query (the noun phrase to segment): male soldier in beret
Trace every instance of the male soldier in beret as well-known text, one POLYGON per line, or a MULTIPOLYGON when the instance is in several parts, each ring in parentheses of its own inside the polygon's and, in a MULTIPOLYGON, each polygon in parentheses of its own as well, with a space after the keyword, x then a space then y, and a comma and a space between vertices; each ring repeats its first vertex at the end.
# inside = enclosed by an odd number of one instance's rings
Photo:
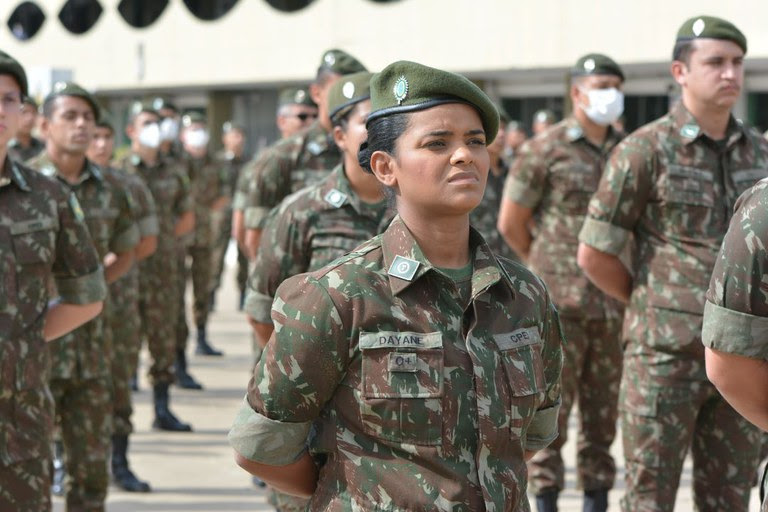
POLYGON ((698 510, 747 511, 760 438, 759 432, 735 411, 707 380, 701 335, 705 296, 709 280, 738 196, 759 179, 768 175, 768 144, 756 130, 746 127, 730 113, 742 90, 747 40, 740 30, 728 21, 708 16, 698 16, 685 21, 676 35, 671 72, 683 95, 668 114, 630 134, 614 150, 591 202, 580 236, 578 264, 601 290, 627 304, 623 333, 624 365, 619 404, 626 470, 626 493, 621 503, 625 511, 672 510, 685 456, 692 447, 694 504, 698 510), (632 236, 637 247, 631 269, 627 269, 618 256, 632 236))
POLYGON ((529 479, 540 512, 556 511, 557 494, 564 488, 564 466, 560 451, 566 440, 571 407, 577 401, 581 415, 577 447, 577 474, 579 483, 585 492, 584 511, 604 511, 607 506, 607 491, 613 487, 616 466, 609 450, 615 436, 618 392, 622 360, 619 341, 623 308, 619 302, 609 297, 589 282, 577 265, 578 233, 583 223, 591 195, 596 189, 608 154, 622 138, 610 125, 623 110, 623 71, 617 63, 605 55, 592 53, 579 58, 572 70, 570 94, 574 107, 573 114, 523 145, 508 175, 498 223, 500 230, 517 254, 547 283, 559 312, 567 340, 562 377, 562 403, 559 416, 559 437, 552 445, 538 453, 529 464, 529 479), (537 227, 535 239, 530 230, 533 223, 537 227))
POLYGON ((24 162, 36 156, 45 149, 45 143, 41 140, 33 136, 32 132, 36 125, 38 117, 38 106, 34 99, 25 95, 22 106, 20 122, 15 137, 8 144, 8 153, 11 158, 20 162, 24 162))
POLYGON ((281 91, 278 101, 277 119, 277 126, 282 138, 286 138, 291 136, 305 128, 309 127, 318 117, 318 109, 308 89, 304 88, 288 88, 281 91))

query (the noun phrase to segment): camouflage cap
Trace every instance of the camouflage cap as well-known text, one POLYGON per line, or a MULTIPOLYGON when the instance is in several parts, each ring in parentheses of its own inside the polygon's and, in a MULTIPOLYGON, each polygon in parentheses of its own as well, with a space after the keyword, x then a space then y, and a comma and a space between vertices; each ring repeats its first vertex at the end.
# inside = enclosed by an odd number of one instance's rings
POLYGON ((166 98, 162 97, 155 97, 151 102, 152 109, 157 112, 164 109, 171 110, 178 113, 179 111, 176 105, 166 98))
POLYGON ((238 131, 245 134, 245 126, 239 123, 232 121, 226 121, 222 126, 222 133, 228 133, 232 131, 238 131))
POLYGON ((202 113, 198 111, 190 111, 183 115, 182 119, 182 123, 185 128, 193 124, 197 123, 206 124, 207 120, 206 116, 202 113))
POLYGON ((745 36, 735 25, 721 18, 710 16, 698 16, 689 19, 684 22, 677 33, 676 42, 685 41, 701 38, 707 38, 725 40, 731 41, 738 45, 746 55, 747 49, 747 41, 745 36))
POLYGON ((594 53, 590 53, 579 58, 571 70, 571 76, 604 75, 613 75, 618 77, 624 82, 625 76, 620 66, 612 59, 604 54, 594 53))
POLYGON ((341 75, 345 75, 360 72, 367 71, 364 65, 351 55, 344 51, 339 49, 329 49, 323 55, 318 70, 318 74, 323 71, 329 71, 341 75))
POLYGON ((548 109, 540 109, 534 113, 533 122, 554 123, 556 119, 555 113, 548 109))
POLYGON ((21 91, 22 98, 28 95, 28 86, 27 77, 24 69, 18 61, 3 51, 0 51, 0 74, 4 74, 11 75, 17 82, 21 91))
POLYGON ((101 109, 93 96, 86 90, 79 85, 73 82, 56 82, 53 87, 52 90, 45 99, 45 103, 48 103, 58 97, 65 96, 81 98, 91 106, 96 120, 100 118, 101 109))
POLYGON ((485 130, 486 144, 490 144, 498 134, 499 114, 493 103, 481 89, 465 77, 461 75, 429 67, 411 61, 397 61, 372 77, 370 85, 371 91, 371 113, 368 118, 368 123, 375 119, 394 114, 415 112, 448 103, 464 103, 473 106, 478 112, 485 130))
POLYGON ((296 104, 317 107, 306 88, 298 88, 292 87, 281 90, 278 99, 278 107, 281 107, 285 105, 291 105, 296 104))
POLYGON ((327 100, 329 115, 330 119, 334 122, 343 117, 350 111, 355 104, 370 98, 370 80, 374 73, 366 72, 361 72, 344 76, 342 79, 334 83, 329 92, 327 100))

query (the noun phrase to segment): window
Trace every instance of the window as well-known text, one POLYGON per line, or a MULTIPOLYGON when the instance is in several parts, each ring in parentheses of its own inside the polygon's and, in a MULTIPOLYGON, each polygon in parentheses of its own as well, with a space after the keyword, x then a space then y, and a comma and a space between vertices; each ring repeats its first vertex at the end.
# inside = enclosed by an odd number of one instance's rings
POLYGON ((525 127, 527 132, 531 133, 533 117, 538 110, 545 109, 551 110, 555 115, 558 120, 562 119, 565 107, 564 102, 562 97, 548 96, 542 96, 538 97, 504 98, 502 104, 512 120, 516 120, 522 123, 525 127))
POLYGON ((168 4, 168 0, 122 0, 118 5, 118 11, 124 20, 130 25, 136 28, 146 28, 153 24, 162 14, 168 4))
POLYGON ((629 133, 642 126, 664 115, 668 112, 670 104, 670 100, 668 96, 664 95, 627 95, 625 98, 625 106, 623 116, 625 120, 624 127, 626 133, 629 133))
POLYGON ((213 21, 218 19, 225 15, 236 4, 238 0, 184 0, 184 3, 190 12, 200 19, 206 21, 213 21))
POLYGON ((768 129, 768 93, 764 92, 754 92, 747 95, 748 107, 748 122, 762 132, 768 129))
POLYGON ((97 0, 68 0, 59 12, 59 19, 66 29, 72 33, 80 35, 85 33, 93 27, 99 18, 103 11, 102 7, 97 0))
POLYGON ((267 3, 272 7, 280 11, 287 12, 295 12, 300 10, 306 7, 311 4, 315 0, 266 0, 267 3))
POLYGON ((43 24, 45 19, 45 15, 38 5, 30 1, 25 1, 18 5, 9 18, 7 22, 8 27, 16 39, 23 41, 31 39, 39 30, 43 24))

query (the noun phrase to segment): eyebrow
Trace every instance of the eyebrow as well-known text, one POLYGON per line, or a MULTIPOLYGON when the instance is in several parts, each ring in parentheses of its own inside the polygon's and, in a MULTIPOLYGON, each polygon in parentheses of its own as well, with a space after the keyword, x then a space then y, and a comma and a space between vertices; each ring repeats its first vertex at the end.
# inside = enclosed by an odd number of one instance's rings
MULTIPOLYGON (((449 130, 438 130, 436 131, 429 132, 424 136, 442 136, 451 135, 454 133, 449 130)), ((465 132, 464 136, 473 135, 485 135, 484 129, 473 129, 465 132)))

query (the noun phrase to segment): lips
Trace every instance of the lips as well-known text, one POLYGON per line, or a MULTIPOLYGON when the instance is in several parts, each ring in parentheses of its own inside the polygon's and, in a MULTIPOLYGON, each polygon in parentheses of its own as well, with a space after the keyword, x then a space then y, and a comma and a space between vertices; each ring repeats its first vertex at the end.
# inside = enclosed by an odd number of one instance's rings
POLYGON ((480 181, 477 173, 471 172, 460 172, 452 175, 448 178, 448 183, 475 183, 480 181))

